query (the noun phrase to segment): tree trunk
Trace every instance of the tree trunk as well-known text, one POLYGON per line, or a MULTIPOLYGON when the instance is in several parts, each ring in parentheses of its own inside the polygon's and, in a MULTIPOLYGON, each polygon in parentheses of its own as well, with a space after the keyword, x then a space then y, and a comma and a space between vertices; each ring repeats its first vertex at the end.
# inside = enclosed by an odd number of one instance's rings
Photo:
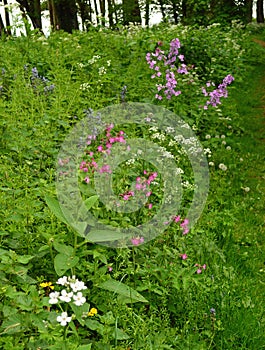
POLYGON ((6 30, 0 13, 0 36, 3 36, 1 35, 6 34, 6 30))
POLYGON ((9 9, 5 6, 8 5, 7 0, 4 0, 5 10, 4 9, 5 14, 5 18, 6 26, 5 32, 9 35, 11 35, 10 24, 9 10, 7 10, 9 9))
POLYGON ((108 4, 108 14, 109 26, 111 29, 114 25, 113 14, 113 11, 114 13, 112 4, 111 0, 107 0, 108 4))
POLYGON ((178 24, 178 10, 177 5, 175 0, 172 0, 172 7, 174 22, 176 24, 178 24))
POLYGON ((165 21, 166 16, 164 6, 164 1, 163 0, 159 0, 160 9, 162 16, 163 21, 165 21))
POLYGON ((141 24, 141 16, 139 4, 138 0, 123 0, 122 5, 123 3, 123 23, 124 25, 128 25, 129 23, 138 24, 136 23, 141 24))
POLYGON ((145 3, 145 25, 148 26, 149 26, 150 14, 150 0, 146 0, 145 3))
POLYGON ((82 23, 82 29, 83 31, 87 30, 87 29, 90 24, 86 23, 88 22, 92 23, 92 11, 91 4, 90 0, 86 1, 88 0, 77 0, 78 8, 79 6, 79 11, 82 23))
POLYGON ((264 23, 264 15, 263 0, 257 0, 257 23, 264 23))
POLYGON ((252 18, 253 4, 253 0, 246 0, 245 4, 246 14, 246 21, 247 23, 251 23, 252 22, 252 18))
POLYGON ((27 19, 27 15, 28 15, 31 21, 34 28, 35 29, 42 29, 41 15, 41 11, 40 0, 17 0, 18 4, 19 3, 22 14, 22 16, 26 21, 27 19))
POLYGON ((105 0, 99 0, 100 7, 101 17, 101 25, 104 26, 105 26, 105 21, 106 7, 105 0))
POLYGON ((55 8, 55 14, 54 19, 58 22, 54 23, 55 27, 61 30, 63 30, 69 33, 70 33, 74 30, 78 30, 79 29, 78 25, 77 14, 77 6, 75 0, 53 0, 54 10, 55 8))

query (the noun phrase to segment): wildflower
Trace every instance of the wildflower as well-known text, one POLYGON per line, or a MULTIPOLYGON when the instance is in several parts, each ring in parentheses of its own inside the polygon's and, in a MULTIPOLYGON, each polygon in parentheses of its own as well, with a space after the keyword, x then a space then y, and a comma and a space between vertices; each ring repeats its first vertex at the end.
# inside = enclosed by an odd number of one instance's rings
POLYGON ((228 146, 225 148, 229 151, 232 149, 230 148, 232 147, 228 146))
POLYGON ((61 316, 59 316, 58 315, 57 320, 62 326, 66 326, 67 324, 67 323, 71 322, 72 318, 73 317, 68 317, 68 316, 67 312, 62 312, 61 316))
POLYGON ((202 270, 200 269, 201 268, 197 269, 196 273, 199 274, 201 274, 202 270))
POLYGON ((242 187, 242 188, 245 192, 249 192, 250 190, 250 188, 248 187, 242 187))
POLYGON ((211 308, 210 311, 211 314, 215 314, 216 312, 217 311, 213 308, 211 308))
POLYGON ((89 312, 88 311, 88 316, 95 316, 98 312, 99 311, 95 308, 91 308, 89 312))
POLYGON ((90 182, 90 178, 88 177, 89 176, 85 177, 84 181, 88 184, 90 182))
POLYGON ((227 170, 227 166, 222 163, 219 164, 219 169, 220 169, 224 171, 225 171, 227 170))
POLYGON ((137 238, 132 238, 131 241, 134 246, 136 246, 143 243, 144 242, 144 238, 142 237, 135 237, 137 238))
POLYGON ((209 162, 209 166, 214 166, 214 162, 209 162))
POLYGON ((57 282, 56 283, 60 285, 65 286, 69 284, 67 278, 67 276, 62 276, 64 277, 59 278, 57 282))
POLYGON ((186 260, 188 258, 187 254, 182 254, 179 256, 183 259, 181 260, 186 260))
POLYGON ((108 271, 111 272, 112 272, 113 268, 110 266, 108 266, 108 271))
POLYGON ((77 280, 73 283, 70 283, 70 287, 71 287, 73 292, 76 292, 87 289, 87 288, 84 283, 84 282, 77 280))
POLYGON ((150 203, 148 205, 148 209, 152 209, 153 205, 154 204, 150 203))
POLYGON ((205 137, 205 139, 210 139, 211 137, 211 135, 207 134, 205 137))
POLYGON ((54 289, 54 285, 53 287, 52 282, 42 282, 44 283, 40 283, 40 287, 45 288, 47 288, 48 286, 48 288, 53 290, 54 289))
POLYGON ((82 292, 79 292, 75 295, 73 295, 74 303, 74 304, 78 306, 82 306, 86 301, 86 300, 85 296, 84 298, 82 292))
POLYGON ((49 304, 56 304, 58 303, 58 299, 60 294, 59 292, 53 292, 49 294, 50 299, 49 300, 49 304))
POLYGON ((61 292, 61 296, 59 296, 59 298, 61 301, 70 302, 73 295, 73 292, 69 292, 69 294, 66 290, 62 290, 61 292))

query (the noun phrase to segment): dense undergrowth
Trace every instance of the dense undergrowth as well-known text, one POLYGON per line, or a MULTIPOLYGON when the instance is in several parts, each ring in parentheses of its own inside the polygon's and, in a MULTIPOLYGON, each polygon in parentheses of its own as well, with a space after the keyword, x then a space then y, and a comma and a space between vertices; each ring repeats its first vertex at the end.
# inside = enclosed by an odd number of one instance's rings
MULTIPOLYGON (((226 29, 217 24, 204 28, 160 25, 151 29, 128 28, 117 31, 97 30, 86 33, 54 33, 48 38, 34 34, 28 37, 5 38, 1 41, 0 54, 1 209, 0 288, 0 348, 5 349, 156 349, 265 349, 264 290, 264 203, 262 182, 264 178, 262 144, 256 135, 262 135, 264 113, 260 101, 264 87, 264 49, 250 40, 258 29, 244 28, 237 22, 226 29), (96 118, 98 110, 111 105, 121 106, 127 102, 135 102, 163 106, 189 124, 204 148, 204 154, 209 163, 210 184, 207 202, 198 222, 193 228, 188 228, 187 211, 196 187, 190 167, 176 139, 148 127, 119 125, 105 126, 100 142, 93 139, 79 169, 79 185, 87 206, 102 223, 117 227, 132 227, 147 221, 157 212, 163 198, 163 176, 152 163, 143 162, 136 156, 121 165, 121 169, 115 173, 115 194, 124 202, 132 200, 135 194, 130 186, 134 180, 147 199, 142 210, 128 215, 117 214, 100 201, 92 179, 96 168, 91 166, 89 152, 98 152, 93 161, 97 162, 103 151, 116 142, 123 144, 129 136, 152 140, 165 149, 165 158, 173 156, 182 175, 183 199, 182 206, 164 232, 148 243, 143 233, 131 240, 132 248, 111 248, 95 244, 95 239, 86 240, 68 225, 56 201, 55 177, 57 157, 62 143, 74 125, 84 118, 96 118), (176 60, 165 72, 164 58, 156 62, 162 75, 153 77, 146 55, 162 51, 170 57, 170 43, 177 38, 181 41, 176 60), (182 92, 166 99, 155 84, 167 84, 169 72, 174 72, 168 88, 182 92), (210 92, 217 91, 221 103, 214 107, 210 92), (220 86, 227 75, 234 78, 227 87, 220 86), (63 276, 77 276, 72 281, 63 276)), ((265 38, 261 29, 258 38, 265 38)))

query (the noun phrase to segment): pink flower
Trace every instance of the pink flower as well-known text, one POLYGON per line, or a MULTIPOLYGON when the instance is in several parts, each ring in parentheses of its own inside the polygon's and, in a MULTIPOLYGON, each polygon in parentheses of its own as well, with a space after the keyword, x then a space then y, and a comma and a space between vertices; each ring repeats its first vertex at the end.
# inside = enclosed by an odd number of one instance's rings
POLYGON ((187 254, 182 254, 179 256, 183 259, 181 260, 186 260, 188 258, 187 254))
POLYGON ((85 177, 84 181, 87 183, 91 182, 90 181, 89 177, 87 177, 89 176, 85 177))
POLYGON ((136 246, 144 242, 144 238, 142 237, 134 237, 136 238, 132 238, 131 241, 134 246, 136 246))
POLYGON ((182 227, 184 227, 188 225, 189 221, 188 219, 184 219, 184 221, 179 225, 182 227))
POLYGON ((110 273, 113 269, 111 266, 108 266, 108 270, 110 273))
POLYGON ((150 191, 146 193, 146 197, 150 197, 152 193, 151 191, 150 191))
POLYGON ((202 267, 205 271, 206 268, 206 265, 205 263, 202 267))
POLYGON ((103 146, 101 145, 99 146, 98 146, 97 150, 100 152, 104 151, 103 150, 103 146))
POLYGON ((180 216, 177 216, 173 217, 173 219, 176 223, 180 221, 180 216))
POLYGON ((201 274, 202 270, 200 269, 201 268, 197 269, 196 273, 199 274, 201 274))
POLYGON ((152 203, 149 203, 148 205, 148 209, 152 209, 153 206, 152 203))

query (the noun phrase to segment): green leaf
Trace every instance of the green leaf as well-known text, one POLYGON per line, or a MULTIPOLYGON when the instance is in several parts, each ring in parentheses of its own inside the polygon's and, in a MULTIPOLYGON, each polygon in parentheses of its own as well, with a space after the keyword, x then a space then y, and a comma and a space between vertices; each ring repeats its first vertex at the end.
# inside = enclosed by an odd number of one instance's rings
POLYGON ((113 338, 119 340, 126 340, 130 338, 125 332, 118 328, 113 332, 113 338))
POLYGON ((112 241, 119 240, 124 238, 124 234, 122 232, 109 230, 100 230, 92 229, 88 234, 86 237, 86 239, 90 241, 95 243, 98 242, 107 242, 112 241))
POLYGON ((104 326, 102 324, 95 320, 88 319, 85 321, 85 325, 91 330, 97 331, 99 334, 103 334, 104 332, 104 326))
POLYGON ((47 204, 49 208, 55 216, 57 216, 58 219, 68 225, 69 224, 62 211, 59 203, 58 200, 53 197, 46 195, 45 194, 45 198, 46 204, 47 204))
POLYGON ((78 257, 68 256, 60 253, 56 255, 54 261, 54 267, 56 272, 58 276, 62 276, 66 271, 72 268, 78 264, 79 259, 78 257))
POLYGON ((74 248, 70 246, 64 245, 66 244, 61 244, 55 241, 54 240, 53 245, 56 251, 63 254, 68 256, 72 256, 74 253, 74 248))
POLYGON ((88 210, 91 209, 91 208, 97 201, 99 197, 98 195, 94 195, 90 197, 85 200, 85 205, 88 210))
POLYGON ((90 343, 91 344, 82 345, 78 346, 77 350, 91 350, 91 348, 92 344, 90 343))
POLYGON ((22 255, 24 256, 19 256, 17 257, 17 261, 22 264, 27 264, 30 260, 34 258, 34 256, 28 255, 22 255))
POLYGON ((110 279, 103 283, 99 285, 99 289, 100 288, 119 294, 119 300, 124 303, 144 302, 148 303, 148 300, 147 300, 139 293, 135 290, 121 282, 119 282, 115 280, 110 278, 110 279))

